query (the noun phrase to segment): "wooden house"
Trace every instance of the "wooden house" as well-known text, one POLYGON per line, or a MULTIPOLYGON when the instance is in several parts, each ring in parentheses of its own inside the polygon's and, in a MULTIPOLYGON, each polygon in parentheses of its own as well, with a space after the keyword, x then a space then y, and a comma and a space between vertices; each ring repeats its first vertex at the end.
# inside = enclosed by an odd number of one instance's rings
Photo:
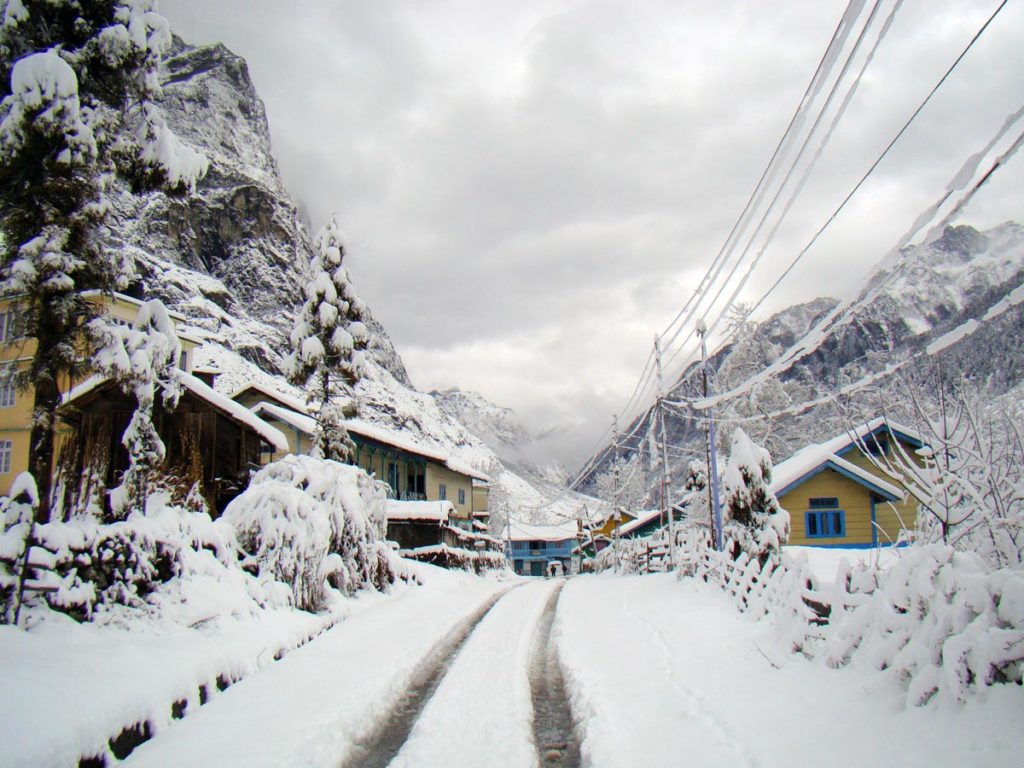
MULTIPOLYGON (((217 514, 248 485, 250 471, 260 466, 262 456, 287 449, 286 436, 242 406, 219 394, 199 379, 183 372, 178 375, 183 390, 174 411, 163 410, 158 401, 154 408, 154 424, 166 448, 164 473, 180 481, 184 494, 197 482, 213 514, 217 514)), ((101 504, 106 491, 118 484, 130 458, 120 440, 135 410, 134 399, 124 394, 112 380, 96 376, 69 391, 59 412, 60 418, 69 428, 61 434, 58 466, 62 492, 62 507, 67 510, 80 506, 91 499, 101 504)))
MULTIPOLYGON (((19 318, 19 298, 14 296, 0 299, 0 494, 7 495, 15 477, 28 468, 29 443, 34 395, 31 385, 21 390, 14 385, 13 374, 28 367, 36 351, 36 339, 23 335, 19 318)), ((118 322, 133 323, 143 301, 124 294, 90 291, 83 294, 86 299, 97 306, 98 311, 118 322)), ((202 341, 181 329, 186 319, 178 313, 168 312, 177 327, 182 352, 177 367, 186 372, 191 370, 193 351, 202 341)), ((91 375, 87 373, 79 380, 66 378, 58 382, 61 393, 65 395, 75 386, 91 375)), ((57 439, 58 450, 63 438, 59 433, 57 439)))
POLYGON ((916 522, 916 504, 905 492, 874 465, 868 455, 892 457, 897 445, 910 457, 923 445, 920 436, 911 429, 877 418, 822 443, 808 446, 773 468, 771 489, 792 518, 789 544, 832 547, 871 547, 896 543, 902 528, 913 529, 916 522))
MULTIPOLYGON (((388 485, 392 499, 409 501, 450 501, 453 507, 452 524, 470 531, 485 526, 489 518, 486 505, 488 476, 451 458, 436 450, 423 446, 409 435, 358 419, 346 421, 346 427, 357 449, 356 464, 388 485)), ((231 397, 280 430, 288 440, 288 452, 299 454, 308 453, 312 447, 317 421, 307 413, 306 405, 295 395, 260 384, 248 384, 235 392, 231 397)))

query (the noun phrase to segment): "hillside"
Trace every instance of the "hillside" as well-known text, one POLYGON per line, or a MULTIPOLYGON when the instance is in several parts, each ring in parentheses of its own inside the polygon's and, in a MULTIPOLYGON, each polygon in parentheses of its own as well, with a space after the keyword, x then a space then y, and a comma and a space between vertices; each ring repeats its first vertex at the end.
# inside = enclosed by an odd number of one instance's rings
MULTIPOLYGON (((114 213, 108 224, 107 241, 114 247, 128 250, 135 259, 139 279, 130 292, 158 298, 187 317, 190 331, 206 341, 196 354, 196 365, 220 369, 215 388, 228 394, 247 382, 258 381, 269 387, 289 391, 279 372, 313 244, 298 208, 283 185, 271 149, 270 133, 264 106, 251 81, 245 61, 221 45, 193 47, 176 38, 173 50, 165 59, 163 109, 168 122, 182 140, 202 151, 210 159, 210 170, 192 198, 178 198, 155 192, 141 197, 125 193, 114 196, 114 213)), ((499 530, 509 512, 528 521, 572 515, 578 504, 547 484, 532 482, 506 467, 495 451, 426 393, 415 391, 400 356, 382 325, 371 320, 372 334, 367 375, 359 388, 362 419, 408 434, 426 447, 443 452, 490 475, 494 481, 491 497, 492 524, 499 530)))
MULTIPOLYGON (((874 416, 883 408, 893 416, 909 413, 909 391, 934 392, 939 376, 949 385, 962 379, 973 389, 1006 404, 1024 381, 1024 356, 1019 341, 1024 325, 1024 311, 1018 304, 936 357, 925 355, 925 348, 936 339, 986 310, 1019 286, 1024 278, 1024 226, 1007 222, 984 232, 968 226, 949 227, 935 242, 906 249, 901 267, 879 273, 860 295, 873 296, 849 323, 777 379, 765 381, 717 409, 721 452, 727 450, 729 435, 735 426, 741 426, 779 461, 815 439, 845 429, 850 422, 874 416), (864 379, 902 362, 899 376, 884 376, 869 384, 864 379)), ((760 323, 744 322, 734 340, 711 358, 714 391, 727 391, 765 368, 807 332, 837 303, 835 299, 821 298, 779 312, 760 323)), ((697 412, 671 413, 666 418, 670 443, 674 446, 673 477, 681 478, 690 459, 704 457, 704 429, 697 412)), ((690 366, 671 389, 670 399, 694 398, 700 394, 699 367, 690 366)), ((607 447, 596 454, 595 469, 580 485, 581 490, 594 490, 596 477, 608 468, 610 451, 607 447)), ((629 440, 625 450, 632 455, 646 450, 641 440, 629 440)), ((648 418, 648 410, 630 425, 630 430, 648 418)))

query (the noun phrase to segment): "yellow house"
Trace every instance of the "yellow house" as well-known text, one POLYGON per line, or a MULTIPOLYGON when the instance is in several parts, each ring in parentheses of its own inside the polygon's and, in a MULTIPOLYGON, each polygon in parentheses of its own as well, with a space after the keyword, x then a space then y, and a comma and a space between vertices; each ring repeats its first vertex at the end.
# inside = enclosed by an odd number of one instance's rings
POLYGON ((781 505, 791 515, 791 532, 789 544, 830 547, 871 547, 896 543, 902 529, 913 529, 916 522, 916 503, 905 491, 876 467, 867 454, 892 457, 897 443, 909 457, 924 444, 915 431, 878 418, 823 443, 809 446, 773 468, 771 487, 781 505))
MULTIPOLYGON (((392 497, 399 500, 450 501, 454 509, 451 522, 467 529, 480 528, 473 522, 486 524, 489 515, 486 506, 488 476, 437 451, 423 446, 409 436, 355 418, 345 424, 357 449, 356 464, 389 486, 392 497)), ((316 423, 298 398, 259 384, 248 384, 235 392, 231 398, 248 407, 260 418, 276 427, 287 437, 290 452, 298 454, 307 453, 311 449, 316 423)))
MULTIPOLYGON (((0 298, 0 493, 7 495, 15 477, 28 468, 29 443, 34 392, 31 387, 19 391, 14 385, 13 374, 29 365, 36 351, 36 340, 21 334, 19 319, 18 296, 0 298)), ((109 294, 91 290, 83 295, 113 319, 127 323, 133 322, 143 301, 118 293, 109 294)), ((178 366, 187 373, 191 368, 193 351, 201 341, 187 334, 178 332, 183 352, 178 366)), ((66 394, 80 381, 67 378, 59 382, 61 393, 66 394)), ((177 325, 185 321, 184 315, 168 312, 177 325)))

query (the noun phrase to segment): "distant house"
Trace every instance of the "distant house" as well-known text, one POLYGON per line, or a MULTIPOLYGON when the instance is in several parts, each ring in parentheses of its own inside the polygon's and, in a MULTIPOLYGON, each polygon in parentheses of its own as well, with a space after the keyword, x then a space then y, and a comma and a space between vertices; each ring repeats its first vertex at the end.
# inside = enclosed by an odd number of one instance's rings
POLYGON ((517 523, 509 523, 509 547, 507 555, 511 561, 515 572, 521 575, 542 576, 548 573, 549 566, 554 563, 559 563, 563 573, 571 573, 572 553, 577 543, 578 529, 576 521, 572 521, 559 525, 533 525, 517 523))
POLYGON ((579 520, 582 550, 590 556, 594 556, 612 541, 621 532, 622 527, 636 519, 637 514, 623 508, 616 509, 609 509, 602 513, 595 515, 584 514, 579 520))
MULTIPOLYGON (((23 335, 20 317, 19 296, 0 298, 0 494, 7 494, 15 477, 27 469, 34 391, 31 386, 18 391, 13 380, 13 374, 28 367, 36 351, 36 339, 23 335)), ((135 321, 142 301, 124 294, 89 291, 82 294, 86 299, 115 321, 129 324, 135 321)), ((177 364, 180 369, 187 372, 191 370, 193 351, 202 341, 183 330, 184 316, 172 311, 168 313, 175 323, 182 352, 177 364)), ((80 379, 65 378, 58 382, 61 393, 65 395, 92 374, 87 371, 80 379)), ((63 440, 58 426, 57 451, 63 440)), ((55 456, 56 467, 59 456, 55 456)))
POLYGON ((452 524, 453 504, 449 501, 403 501, 389 500, 386 507, 388 540, 397 543, 400 556, 445 567, 470 568, 478 571, 505 567, 505 561, 499 540, 490 536, 465 530, 452 524))
MULTIPOLYGON (((664 510, 656 509, 636 513, 634 518, 620 527, 618 533, 621 538, 642 538, 650 535, 660 530, 668 525, 668 516, 664 510)), ((672 506, 673 519, 677 522, 683 521, 686 517, 686 498, 672 506)))
MULTIPOLYGON (((449 501, 453 507, 452 524, 470 530, 486 526, 489 516, 486 505, 488 476, 445 455, 439 451, 425 447, 409 435, 355 418, 345 424, 357 449, 356 464, 388 485, 392 499, 408 501, 449 501)), ((249 408, 262 419, 268 421, 286 435, 288 442, 287 452, 299 454, 308 453, 312 447, 316 424, 315 419, 308 415, 305 404, 296 397, 260 384, 247 384, 230 397, 249 408)))
MULTIPOLYGON (((183 372, 179 376, 183 391, 174 411, 166 411, 157 403, 153 413, 154 424, 166 448, 165 473, 189 485, 180 489, 186 494, 193 483, 204 494, 212 513, 216 515, 248 485, 251 470, 259 467, 260 457, 270 452, 287 450, 288 442, 283 434, 242 406, 217 393, 199 379, 183 372)), ((116 486, 129 463, 128 454, 120 440, 135 410, 135 402, 110 379, 95 376, 69 391, 59 411, 60 418, 68 428, 61 432, 58 463, 64 509, 71 509, 89 500, 106 498, 104 492, 116 486)))
POLYGON ((897 444, 911 457, 923 444, 921 437, 911 429, 877 418, 825 442, 808 446, 773 468, 771 487, 782 507, 790 513, 792 527, 789 543, 795 545, 850 547, 871 547, 896 542, 902 528, 912 529, 916 521, 916 503, 897 485, 872 464, 867 454, 891 457, 897 444))

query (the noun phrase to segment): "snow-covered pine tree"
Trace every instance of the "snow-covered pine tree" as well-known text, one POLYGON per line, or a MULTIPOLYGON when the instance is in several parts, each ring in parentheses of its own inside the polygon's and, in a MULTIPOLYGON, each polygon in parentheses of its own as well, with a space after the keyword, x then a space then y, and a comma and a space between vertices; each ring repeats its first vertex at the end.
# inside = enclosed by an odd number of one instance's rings
POLYGON ((324 458, 345 462, 354 461, 355 447, 343 422, 357 414, 355 387, 362 374, 364 353, 369 339, 365 306, 355 293, 349 273, 343 262, 345 253, 343 237, 334 215, 316 236, 316 251, 311 260, 311 277, 305 288, 305 299, 290 337, 292 350, 284 362, 290 382, 307 388, 307 401, 316 412, 317 430, 314 441, 324 458))
POLYGON ((736 428, 732 436, 730 456, 722 478, 723 494, 723 539, 727 551, 735 558, 744 552, 752 558, 757 558, 762 564, 768 560, 778 558, 782 545, 788 541, 790 530, 790 517, 788 512, 781 508, 770 488, 772 464, 770 454, 763 448, 754 444, 742 429, 736 428))
POLYGON ((107 291, 126 286, 133 267, 119 251, 102 248, 96 235, 110 207, 105 194, 120 176, 135 189, 157 184, 174 191, 189 191, 208 168, 205 158, 180 144, 164 123, 153 101, 159 93, 158 65, 172 38, 166 20, 154 11, 154 0, 0 0, 0 277, 0 295, 16 297, 24 335, 38 341, 28 368, 18 372, 18 383, 34 388, 29 468, 39 487, 38 519, 49 519, 56 409, 60 401, 59 381, 89 369, 87 350, 95 345, 81 342, 100 310, 82 295, 88 289, 107 291))
POLYGON ((136 408, 122 439, 129 456, 129 466, 122 479, 121 485, 110 492, 110 506, 115 518, 121 518, 133 509, 143 509, 148 496, 153 472, 165 460, 165 447, 152 420, 158 386, 163 406, 170 411, 176 407, 181 390, 177 364, 181 349, 174 324, 162 302, 150 299, 141 306, 133 326, 107 324, 101 319, 94 322, 99 326, 95 334, 105 342, 95 359, 96 368, 104 374, 111 375, 136 402, 136 408))

